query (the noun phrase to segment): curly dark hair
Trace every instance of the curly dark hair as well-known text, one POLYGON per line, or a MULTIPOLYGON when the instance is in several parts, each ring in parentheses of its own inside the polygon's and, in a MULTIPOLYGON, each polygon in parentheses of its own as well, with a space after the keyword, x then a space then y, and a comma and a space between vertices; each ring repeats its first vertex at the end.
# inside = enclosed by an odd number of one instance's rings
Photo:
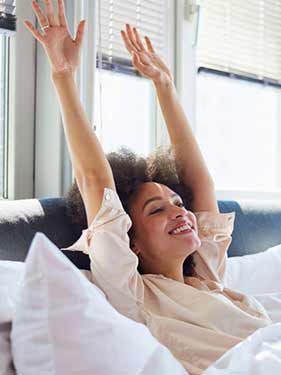
MULTIPOLYGON (((174 149, 172 145, 158 147, 146 157, 138 155, 126 146, 122 146, 116 151, 109 152, 106 156, 112 170, 117 192, 126 213, 130 216, 130 201, 144 182, 156 182, 167 186, 181 196, 186 208, 190 209, 192 201, 192 193, 191 189, 182 183, 179 177, 181 169, 181 165, 175 157, 174 149)), ((81 233, 87 226, 87 221, 85 207, 78 187, 75 180, 73 184, 65 196, 67 214, 71 219, 74 226, 75 232, 81 233)), ((185 259, 183 267, 183 272, 185 276, 193 276, 195 273, 194 269, 195 265, 192 254, 185 259)), ((133 223, 128 233, 130 244, 134 236, 134 227, 133 223)), ((142 273, 140 263, 138 271, 142 273)))

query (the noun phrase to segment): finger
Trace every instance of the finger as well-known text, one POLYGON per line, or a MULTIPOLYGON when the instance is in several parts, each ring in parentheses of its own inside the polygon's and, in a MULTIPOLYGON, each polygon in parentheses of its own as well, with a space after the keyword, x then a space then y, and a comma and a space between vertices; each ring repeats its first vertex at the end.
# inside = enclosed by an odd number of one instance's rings
POLYGON ((150 40, 147 36, 145 36, 145 40, 147 45, 148 50, 152 53, 155 53, 155 51, 150 40))
POLYGON ((156 53, 149 38, 146 36, 145 35, 145 39, 147 46, 148 49, 151 54, 150 56, 154 64, 158 67, 164 71, 169 75, 171 76, 170 72, 166 65, 165 64, 161 59, 156 53))
POLYGON ((139 36, 137 29, 134 27, 133 26, 133 31, 137 45, 138 45, 140 51, 144 51, 145 49, 145 48, 139 36))
POLYGON ((84 35, 86 21, 84 20, 82 20, 79 24, 77 29, 75 41, 77 44, 78 45, 80 46, 82 43, 84 35))
POLYGON ((65 27, 68 28, 68 25, 65 12, 65 8, 64 1, 62 0, 58 0, 58 11, 59 21, 60 25, 65 27))
POLYGON ((150 65, 148 65, 142 64, 140 60, 138 55, 137 54, 133 52, 133 65, 138 69, 140 73, 146 76, 151 78, 152 77, 157 74, 157 71, 150 65))
POLYGON ((146 51, 142 51, 144 52, 138 52, 137 55, 142 64, 149 65, 151 65, 152 62, 150 57, 148 56, 146 51))
POLYGON ((151 58, 154 64, 155 65, 165 72, 172 78, 171 74, 168 67, 165 64, 157 54, 153 53, 151 54, 151 58))
POLYGON ((44 40, 42 35, 38 32, 32 24, 32 23, 26 20, 25 19, 24 24, 29 30, 33 35, 39 42, 43 43, 44 40))
POLYGON ((135 39, 135 37, 133 33, 129 24, 126 24, 126 29, 128 36, 128 37, 130 41, 132 46, 134 47, 137 52, 138 50, 139 52, 140 48, 137 43, 135 39))
POLYGON ((52 0, 44 0, 45 7, 48 20, 50 26, 58 26, 58 22, 57 22, 54 14, 54 10, 52 0))
POLYGON ((141 72, 143 69, 140 62, 138 57, 136 53, 134 52, 132 52, 132 62, 134 67, 138 69, 137 70, 141 73, 141 72))
POLYGON ((121 34, 125 45, 129 53, 132 54, 133 51, 137 52, 136 48, 132 45, 126 33, 122 30, 121 29, 121 34))
POLYGON ((39 24, 41 27, 46 26, 49 24, 48 19, 46 18, 39 5, 36 1, 32 1, 32 8, 37 17, 39 24))

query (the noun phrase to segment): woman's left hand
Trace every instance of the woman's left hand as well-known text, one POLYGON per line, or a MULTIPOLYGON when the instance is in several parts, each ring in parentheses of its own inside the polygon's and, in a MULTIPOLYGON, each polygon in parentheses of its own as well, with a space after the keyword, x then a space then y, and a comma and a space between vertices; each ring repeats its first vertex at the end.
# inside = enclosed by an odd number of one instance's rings
POLYGON ((145 41, 147 46, 147 50, 144 46, 135 27, 133 27, 133 32, 129 24, 126 24, 126 32, 121 29, 121 34, 126 47, 129 52, 132 56, 132 62, 134 66, 140 73, 142 75, 153 80, 154 83, 157 84, 164 83, 172 81, 172 76, 168 68, 160 58, 155 52, 151 42, 149 38, 145 35, 145 41))

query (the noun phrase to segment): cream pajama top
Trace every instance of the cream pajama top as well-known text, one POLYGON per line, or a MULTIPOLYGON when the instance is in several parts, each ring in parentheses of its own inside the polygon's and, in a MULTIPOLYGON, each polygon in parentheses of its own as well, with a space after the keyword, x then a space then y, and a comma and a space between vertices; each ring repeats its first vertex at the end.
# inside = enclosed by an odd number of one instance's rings
POLYGON ((95 218, 88 229, 83 230, 81 237, 67 250, 79 250, 90 255, 93 282, 102 289, 111 304, 121 313, 130 318, 147 326, 154 337, 169 349, 191 375, 200 374, 227 351, 256 330, 272 323, 263 306, 253 297, 247 296, 224 287, 222 282, 226 267, 226 252, 231 242, 235 213, 196 212, 199 234, 202 244, 194 254, 195 268, 198 277, 185 277, 185 284, 158 274, 141 274, 137 271, 138 258, 129 246, 129 238, 127 233, 133 223, 124 209, 116 191, 105 187, 101 206, 95 218))

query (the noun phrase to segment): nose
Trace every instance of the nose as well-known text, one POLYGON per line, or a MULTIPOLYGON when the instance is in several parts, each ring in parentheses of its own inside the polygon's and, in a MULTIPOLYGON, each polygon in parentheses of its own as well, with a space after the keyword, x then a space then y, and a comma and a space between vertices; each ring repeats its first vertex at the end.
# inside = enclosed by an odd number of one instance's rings
POLYGON ((195 216, 192 211, 187 210, 185 207, 174 206, 172 210, 171 211, 171 218, 172 220, 175 219, 182 217, 186 217, 187 218, 192 222, 195 227, 196 223, 196 219, 195 216))
POLYGON ((172 216, 176 218, 179 217, 186 216, 188 211, 187 211, 185 207, 181 207, 176 205, 173 205, 172 212, 172 216))

